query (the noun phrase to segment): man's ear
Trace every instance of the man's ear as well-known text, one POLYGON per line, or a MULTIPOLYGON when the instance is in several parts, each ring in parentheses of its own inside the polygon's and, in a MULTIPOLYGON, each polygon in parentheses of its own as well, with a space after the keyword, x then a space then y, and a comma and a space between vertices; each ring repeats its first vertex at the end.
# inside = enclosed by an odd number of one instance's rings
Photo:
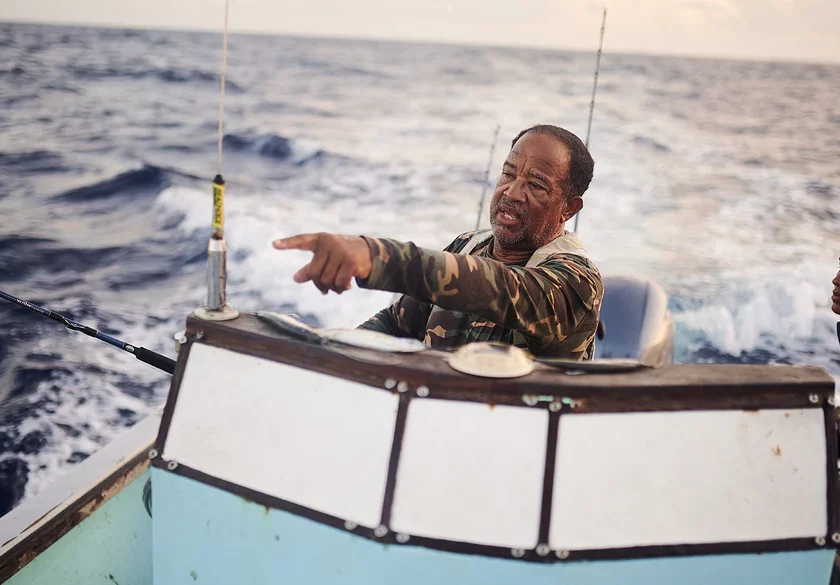
POLYGON ((567 221, 579 212, 580 212, 584 205, 582 196, 575 196, 566 200, 566 207, 565 211, 563 215, 563 222, 567 221))

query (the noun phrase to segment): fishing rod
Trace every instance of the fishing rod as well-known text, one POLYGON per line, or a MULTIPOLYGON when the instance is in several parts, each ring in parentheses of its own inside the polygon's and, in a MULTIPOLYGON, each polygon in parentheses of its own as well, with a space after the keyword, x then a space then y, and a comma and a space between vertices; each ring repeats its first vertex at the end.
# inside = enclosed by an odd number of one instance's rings
POLYGON ((174 374, 175 361, 167 357, 142 347, 137 347, 122 341, 116 338, 100 332, 90 327, 71 320, 60 314, 40 306, 0 291, 0 298, 4 299, 41 315, 59 322, 72 331, 77 331, 100 340, 131 354, 141 361, 170 374, 174 374))
MULTIPOLYGON (((607 13, 607 9, 604 8, 600 33, 599 47, 597 52, 592 94, 590 105, 590 110, 585 141, 585 145, 588 149, 592 123, 594 112, 595 102, 600 66, 607 13)), ((580 213, 575 216, 574 226, 572 231, 577 232, 578 222, 580 213)))
POLYGON ((483 186, 479 204, 476 222, 475 226, 475 230, 478 231, 482 215, 487 188, 489 184, 489 177, 493 160, 496 144, 498 140, 498 136, 500 131, 500 125, 497 123, 495 130, 493 140, 491 144, 489 157, 485 173, 483 186))

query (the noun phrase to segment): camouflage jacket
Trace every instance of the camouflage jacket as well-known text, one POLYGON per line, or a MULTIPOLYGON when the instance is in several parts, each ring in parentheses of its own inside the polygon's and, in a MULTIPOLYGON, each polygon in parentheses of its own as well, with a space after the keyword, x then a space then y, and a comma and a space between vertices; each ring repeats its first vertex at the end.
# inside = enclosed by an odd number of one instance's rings
POLYGON ((358 283, 361 287, 403 293, 402 297, 391 306, 382 310, 359 327, 401 337, 418 338, 434 349, 453 349, 474 341, 492 341, 513 344, 541 357, 558 357, 591 360, 603 291, 603 283, 598 269, 586 256, 576 236, 568 232, 534 253, 524 265, 505 264, 492 258, 494 238, 487 232, 469 232, 459 236, 442 252, 417 247, 412 243, 404 243, 388 239, 366 238, 373 259, 371 275, 358 283))

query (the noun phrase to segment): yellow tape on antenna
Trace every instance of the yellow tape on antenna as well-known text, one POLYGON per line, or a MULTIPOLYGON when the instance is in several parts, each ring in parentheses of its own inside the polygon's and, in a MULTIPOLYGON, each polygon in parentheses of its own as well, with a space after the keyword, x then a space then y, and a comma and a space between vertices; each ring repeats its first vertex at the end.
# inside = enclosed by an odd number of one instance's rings
POLYGON ((217 175, 213 181, 213 215, 212 220, 213 236, 219 238, 223 237, 224 227, 224 205, 225 185, 224 180, 221 175, 217 175))

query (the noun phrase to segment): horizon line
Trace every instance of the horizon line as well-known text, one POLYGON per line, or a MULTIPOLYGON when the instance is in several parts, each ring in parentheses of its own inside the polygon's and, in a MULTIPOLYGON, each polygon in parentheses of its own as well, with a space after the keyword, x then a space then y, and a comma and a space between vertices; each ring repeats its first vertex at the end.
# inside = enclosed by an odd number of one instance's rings
MULTIPOLYGON (((272 31, 241 29, 229 29, 229 34, 239 34, 253 36, 272 36, 307 39, 328 39, 341 41, 380 42, 437 45, 461 47, 482 47, 494 49, 519 49, 539 51, 551 51, 571 53, 595 53, 597 49, 593 48, 549 46, 522 44, 493 44, 485 42, 416 38, 377 37, 272 31)), ((736 61, 761 63, 840 66, 840 60, 821 60, 773 56, 768 57, 738 56, 719 54, 660 53, 634 49, 603 51, 605 55, 633 56, 715 61, 736 61)), ((121 30, 136 30, 152 32, 172 32, 222 34, 222 29, 197 26, 190 28, 180 26, 116 24, 108 23, 35 21, 0 18, 0 24, 87 28, 121 30)))

